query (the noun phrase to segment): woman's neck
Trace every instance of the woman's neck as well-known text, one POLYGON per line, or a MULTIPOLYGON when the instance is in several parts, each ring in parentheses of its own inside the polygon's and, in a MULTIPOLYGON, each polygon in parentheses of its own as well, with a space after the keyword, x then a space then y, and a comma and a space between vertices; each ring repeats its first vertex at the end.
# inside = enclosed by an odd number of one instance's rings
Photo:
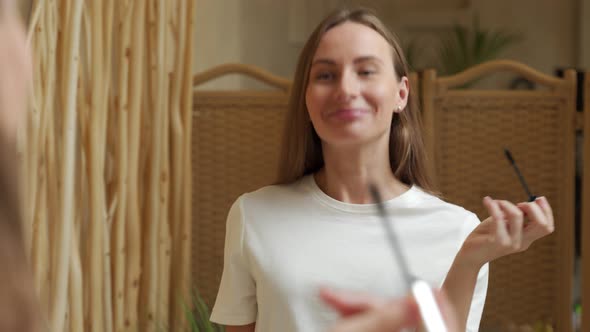
POLYGON ((349 149, 345 150, 341 149, 337 150, 326 148, 324 150, 324 167, 315 174, 315 180, 319 188, 329 196, 337 200, 348 203, 361 204, 374 203, 368 189, 368 184, 372 183, 376 184, 381 192, 383 199, 387 200, 395 198, 408 190, 408 186, 404 184, 395 177, 390 165, 389 154, 375 151, 367 151, 367 149, 349 149))

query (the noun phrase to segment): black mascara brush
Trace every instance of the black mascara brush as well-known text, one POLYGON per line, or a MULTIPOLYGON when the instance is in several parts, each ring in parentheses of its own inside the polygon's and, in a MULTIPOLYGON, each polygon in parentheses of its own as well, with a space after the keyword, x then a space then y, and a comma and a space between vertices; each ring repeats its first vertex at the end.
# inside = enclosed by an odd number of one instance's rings
POLYGON ((386 210, 382 202, 380 193, 374 184, 369 184, 369 190, 376 205, 381 220, 386 233, 386 237, 392 250, 394 255, 398 262, 406 284, 408 289, 410 289, 413 296, 418 306, 426 331, 431 332, 448 332, 441 312, 436 301, 430 285, 425 281, 412 276, 409 271, 409 267, 407 261, 404 256, 398 239, 391 224, 386 210))
POLYGON ((536 197, 536 196, 532 194, 525 180, 516 163, 510 151, 506 148, 504 148, 504 150, 506 157, 513 167, 525 191, 529 198, 529 202, 535 201, 536 197))
POLYGON ((373 201, 376 203, 379 215, 384 227, 388 242, 396 259, 399 263, 404 280, 405 283, 408 289, 410 289, 413 279, 409 271, 409 266, 405 258, 402 254, 402 250, 399 244, 399 239, 396 238, 396 235, 389 222, 389 218, 388 217, 379 192, 377 188, 374 184, 370 184, 369 188, 373 201))

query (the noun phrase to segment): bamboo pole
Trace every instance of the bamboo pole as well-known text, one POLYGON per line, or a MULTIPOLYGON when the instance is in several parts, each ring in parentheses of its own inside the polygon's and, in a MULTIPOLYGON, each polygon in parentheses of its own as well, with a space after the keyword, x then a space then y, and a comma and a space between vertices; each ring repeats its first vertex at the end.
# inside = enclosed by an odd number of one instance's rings
POLYGON ((137 1, 133 3, 134 15, 132 29, 133 35, 130 52, 130 63, 129 105, 128 138, 129 147, 128 154, 128 164, 129 184, 126 192, 129 206, 127 216, 126 235, 127 257, 128 261, 125 279, 125 325, 128 331, 136 331, 138 327, 138 303, 141 268, 141 237, 139 189, 139 172, 141 111, 143 80, 144 56, 143 52, 145 36, 144 26, 146 7, 145 1, 137 1))
MULTIPOLYGON (((103 179, 101 184, 103 188, 102 193, 104 207, 107 207, 107 184, 108 178, 104 179, 107 160, 107 129, 109 109, 110 93, 112 66, 112 49, 114 10, 114 0, 102 0, 103 19, 102 40, 103 77, 101 91, 101 99, 102 105, 100 114, 101 116, 101 123, 100 152, 101 150, 100 168, 103 179)), ((103 332, 113 332, 112 280, 111 267, 111 227, 114 211, 118 203, 118 197, 115 195, 111 201, 108 211, 104 211, 103 236, 103 254, 104 259, 103 264, 103 293, 104 319, 105 323, 103 332)))
POLYGON ((78 235, 73 233, 71 237, 71 244, 73 251, 72 251, 70 267, 70 279, 71 281, 69 285, 70 289, 70 331, 84 331, 83 303, 82 280, 82 270, 80 260, 78 240, 77 241, 78 235))
MULTIPOLYGON (((48 285, 52 285, 56 282, 58 246, 48 239, 57 239, 59 223, 48 221, 60 220, 62 216, 63 186, 63 174, 59 174, 62 167, 62 141, 60 137, 61 132, 55 124, 65 122, 63 116, 57 116, 55 110, 60 109, 64 101, 63 92, 60 96, 56 87, 58 80, 67 82, 68 78, 61 68, 66 66, 60 66, 58 54, 66 52, 65 50, 60 51, 65 43, 57 38, 57 31, 64 20, 58 20, 58 4, 53 0, 48 3, 47 26, 52 29, 50 36, 54 36, 50 44, 56 49, 46 61, 46 70, 50 72, 49 77, 54 80, 47 82, 46 88, 51 99, 46 98, 46 103, 43 107, 46 114, 47 133, 43 148, 46 154, 47 184, 47 226, 48 252, 44 254, 49 262, 47 280, 48 285)), ((55 287, 48 287, 45 294, 51 303, 47 308, 56 309, 53 303, 57 296, 55 287)))
MULTIPOLYGON (((40 60, 32 63, 34 75, 38 76, 32 81, 33 89, 33 97, 30 106, 31 111, 27 115, 25 125, 25 130, 29 135, 20 135, 18 150, 19 157, 24 168, 27 174, 34 174, 39 165, 38 162, 40 153, 39 148, 39 141, 41 134, 40 126, 43 124, 40 120, 41 115, 39 102, 42 97, 42 85, 43 75, 42 66, 40 60), (22 151, 23 144, 27 152, 22 151)), ((23 229, 26 255, 32 262, 33 248, 33 231, 36 211, 30 207, 38 206, 40 192, 37 188, 37 184, 41 182, 43 179, 34 180, 26 176, 19 179, 21 188, 24 188, 20 192, 21 211, 24 211, 22 216, 23 224, 23 229), (27 198, 32 198, 32 204, 26 205, 27 198)), ((41 11, 38 11, 34 17, 34 21, 28 33, 27 39, 31 38, 34 30, 42 30, 38 25, 41 11)), ((36 49, 42 50, 46 42, 45 38, 37 38, 34 47, 36 49)), ((36 31, 37 36, 43 32, 36 31)))
POLYGON ((117 105, 119 143, 117 146, 118 157, 118 180, 117 178, 118 192, 121 194, 114 224, 113 233, 113 277, 114 291, 113 295, 114 313, 114 321, 115 331, 124 331, 125 313, 124 309, 125 303, 125 276, 126 256, 125 237, 126 239, 125 224, 127 218, 128 176, 129 172, 128 161, 129 148, 128 137, 128 115, 129 102, 128 83, 130 58, 131 36, 131 16, 133 5, 130 1, 120 1, 118 10, 120 15, 118 20, 119 54, 119 64, 118 68, 119 76, 118 82, 119 86, 118 101, 117 105))
POLYGON ((106 206, 104 199, 104 183, 102 163, 103 153, 101 140, 103 136, 102 120, 104 108, 102 85, 104 70, 102 60, 103 41, 102 37, 103 21, 103 9, 101 3, 97 1, 90 1, 88 8, 90 12, 92 47, 92 54, 100 54, 91 64, 92 79, 90 99, 90 122, 89 126, 90 144, 87 148, 89 161, 90 216, 89 255, 90 295, 90 331, 100 332, 104 330, 104 318, 103 295, 104 288, 103 273, 103 244, 104 240, 103 229, 103 222, 105 222, 106 206))
POLYGON ((179 43, 183 42, 184 46, 182 50, 183 56, 183 64, 182 69, 177 69, 178 79, 183 84, 177 89, 182 92, 179 98, 180 103, 179 108, 182 125, 182 138, 180 143, 182 156, 175 161, 181 164, 182 183, 174 182, 181 189, 177 200, 181 203, 178 217, 172 217, 172 222, 178 221, 175 227, 173 242, 177 246, 174 252, 175 264, 172 265, 178 267, 173 273, 175 278, 172 291, 176 296, 177 300, 172 302, 173 331, 186 330, 186 318, 184 312, 184 305, 189 305, 190 291, 190 261, 191 245, 190 240, 192 213, 191 209, 192 203, 191 195, 192 189, 192 171, 190 153, 191 153, 192 111, 192 39, 194 2, 189 0, 180 8, 184 11, 179 14, 186 16, 179 30, 190 32, 185 34, 179 33, 179 43))
MULTIPOLYGON (((163 111, 166 107, 165 89, 166 75, 165 69, 166 51, 165 47, 166 17, 166 8, 163 1, 158 1, 159 6, 155 8, 150 4, 148 11, 150 19, 155 18, 157 30, 156 41, 156 57, 151 70, 156 72, 151 77, 156 81, 151 83, 152 91, 152 96, 155 96, 155 107, 152 111, 151 161, 148 214, 145 237, 144 259, 145 267, 144 280, 142 284, 145 303, 142 316, 143 325, 142 330, 149 332, 155 331, 158 297, 158 234, 161 212, 159 189, 161 185, 162 168, 161 163, 163 137, 162 132, 163 111)), ((149 45, 153 47, 154 43, 149 45)))
POLYGON ((161 63, 165 74, 164 79, 161 83, 163 90, 163 107, 157 110, 162 113, 161 136, 164 140, 162 147, 160 185, 160 223, 158 248, 159 252, 158 270, 159 294, 157 321, 159 325, 170 326, 170 292, 172 263, 171 259, 172 247, 172 236, 171 229, 172 223, 171 214, 174 202, 170 197, 171 187, 171 171, 175 163, 175 157, 171 153, 171 146, 170 141, 172 116, 173 112, 172 107, 174 95, 175 55, 178 51, 175 46, 179 45, 177 38, 174 38, 175 23, 174 19, 178 13, 174 8, 179 0, 159 2, 167 7, 165 12, 164 51, 164 59, 161 63))
MULTIPOLYGON (((192 144, 193 98, 192 73, 193 47, 194 15, 195 2, 188 0, 188 5, 185 14, 187 17, 187 24, 186 29, 189 33, 185 35, 186 41, 185 56, 183 95, 183 112, 184 130, 185 134, 184 139, 184 170, 183 195, 182 199, 183 203, 182 230, 178 240, 181 244, 180 254, 181 258, 180 266, 182 271, 179 274, 181 279, 180 283, 182 286, 181 291, 185 296, 190 297, 191 273, 192 219, 192 169, 191 148, 192 144)), ((181 323, 186 319, 182 314, 181 323)))
MULTIPOLYGON (((38 174, 38 177, 25 176, 21 178, 23 187, 23 198, 33 197, 32 203, 25 199, 20 201, 25 203, 23 217, 26 226, 24 230, 25 239, 30 238, 31 243, 26 243, 27 251, 33 265, 34 283, 42 303, 47 309, 42 291, 46 289, 43 285, 46 275, 48 242, 43 240, 47 230, 43 221, 47 211, 45 190, 46 170, 46 163, 41 162, 44 153, 42 149, 45 137, 42 127, 46 128, 44 118, 46 114, 41 108, 45 103, 43 84, 44 78, 43 61, 33 61, 35 78, 33 82, 33 99, 31 103, 31 110, 28 114, 26 142, 25 143, 27 152, 24 156, 23 161, 26 174, 38 174), (42 207, 37 209, 34 207, 42 207)), ((30 41, 33 35, 44 36, 49 29, 45 27, 45 20, 40 9, 34 14, 27 39, 30 41)), ((46 53, 45 48, 48 39, 40 37, 35 39, 33 46, 34 51, 46 53)))
POLYGON ((66 137, 64 149, 65 153, 65 161, 62 173, 64 192, 62 210, 57 243, 59 247, 58 252, 59 256, 56 265, 56 278, 54 281, 54 288, 56 292, 56 296, 54 300, 52 322, 52 331, 62 331, 64 328, 64 322, 66 307, 66 300, 68 281, 69 263, 69 259, 71 243, 70 239, 72 235, 72 212, 71 203, 73 202, 75 149, 76 137, 76 114, 75 110, 76 92, 76 84, 78 73, 80 26, 82 7, 82 1, 78 0, 73 2, 72 15, 69 27, 72 32, 72 37, 71 44, 68 44, 67 56, 69 60, 69 65, 67 71, 66 91, 70 91, 65 101, 66 129, 65 135, 66 137))
MULTIPOLYGON (((182 222, 182 195, 183 171, 184 166, 183 159, 183 144, 184 136, 182 124, 182 118, 180 109, 181 105, 184 67, 185 47, 186 41, 184 37, 185 33, 186 17, 185 13, 186 9, 186 0, 180 0, 174 13, 179 19, 178 25, 173 29, 174 37, 177 45, 174 62, 175 66, 171 83, 170 111, 171 115, 171 144, 172 156, 171 160, 172 166, 172 183, 170 219, 172 238, 172 255, 173 259, 172 268, 172 279, 169 288, 172 295, 178 294, 181 290, 179 289, 180 251, 180 241, 177 241, 180 235, 182 222)), ((173 302, 171 308, 171 314, 175 322, 179 317, 180 312, 178 303, 173 302)), ((173 322, 173 328, 177 328, 177 324, 173 322)))
POLYGON ((106 215, 106 221, 103 225, 103 235, 104 239, 103 246, 105 252, 103 253, 104 257, 103 265, 104 287, 103 299, 104 311, 104 332, 113 332, 113 315, 111 275, 110 244, 111 222, 114 216, 114 211, 117 205, 117 197, 115 197, 110 206, 108 212, 106 215))
POLYGON ((79 244, 79 251, 82 273, 82 287, 81 291, 83 295, 82 304, 82 310, 84 329, 83 331, 91 330, 91 288, 91 275, 89 272, 91 263, 91 251, 90 246, 93 244, 88 241, 91 225, 89 221, 91 215, 89 197, 90 188, 89 177, 90 171, 89 153, 88 148, 91 144, 90 137, 91 128, 90 124, 91 96, 92 89, 90 87, 92 78, 90 70, 93 66, 92 39, 91 16, 90 18, 88 7, 85 7, 82 18, 82 43, 80 52, 82 61, 81 62, 79 78, 79 87, 78 112, 80 136, 80 145, 81 151, 79 161, 80 170, 79 183, 79 198, 78 205, 80 209, 80 216, 81 220, 78 237, 79 244))

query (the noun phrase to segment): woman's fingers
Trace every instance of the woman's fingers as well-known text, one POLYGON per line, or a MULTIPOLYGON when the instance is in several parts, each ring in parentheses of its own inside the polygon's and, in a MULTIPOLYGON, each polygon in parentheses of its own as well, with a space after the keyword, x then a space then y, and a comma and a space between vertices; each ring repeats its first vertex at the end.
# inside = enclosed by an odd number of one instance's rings
POLYGON ((506 226, 504 214, 498 202, 489 197, 485 197, 483 202, 491 216, 494 222, 496 227, 496 231, 494 235, 491 235, 491 240, 499 243, 504 246, 508 246, 510 243, 510 237, 506 226))
MULTIPOLYGON (((405 328, 414 328, 418 326, 420 322, 420 315, 418 305, 414 298, 410 296, 392 300, 384 301, 365 294, 353 293, 338 291, 334 291, 327 289, 322 289, 320 295, 323 300, 333 307, 335 303, 340 308, 344 302, 348 306, 352 304, 357 307, 359 303, 363 303, 371 308, 342 318, 328 331, 333 332, 355 332, 359 331, 368 332, 389 332, 400 331, 405 328)), ((452 332, 458 331, 456 314, 450 303, 444 294, 439 290, 433 290, 436 300, 444 318, 447 331, 452 332)))
POLYGON ((506 217, 508 222, 509 234, 511 242, 510 245, 511 249, 516 250, 520 250, 522 245, 523 228, 524 216, 523 218, 524 213, 516 206, 510 202, 501 199, 498 203, 503 212, 506 217))
POLYGON ((543 196, 536 199, 534 202, 540 206, 544 213, 547 218, 548 224, 551 230, 552 231, 553 231, 554 225, 554 218, 552 209, 546 197, 543 196))
POLYGON ((539 203, 535 202, 529 203, 523 203, 519 204, 519 208, 526 214, 529 221, 529 225, 525 231, 525 239, 529 244, 538 239, 553 232, 554 227, 553 224, 553 218, 552 214, 547 215, 539 203))
POLYGON ((416 327, 419 322, 419 314, 417 306, 414 299, 408 298, 399 299, 387 302, 377 308, 365 311, 338 321, 329 331, 332 332, 355 332, 359 331, 368 332, 390 332, 403 330, 403 328, 416 327))
POLYGON ((344 317, 357 314, 369 310, 381 307, 385 304, 385 300, 376 297, 358 293, 332 290, 328 288, 321 288, 319 294, 321 299, 330 306, 337 311, 340 315, 344 317))

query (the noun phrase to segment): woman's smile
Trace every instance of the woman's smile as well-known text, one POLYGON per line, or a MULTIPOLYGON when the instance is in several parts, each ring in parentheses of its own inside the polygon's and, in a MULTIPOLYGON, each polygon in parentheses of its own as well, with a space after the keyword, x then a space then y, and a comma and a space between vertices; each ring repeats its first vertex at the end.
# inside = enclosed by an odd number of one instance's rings
POLYGON ((354 121, 359 119, 369 114, 370 114, 370 110, 366 108, 354 107, 343 107, 326 113, 326 117, 328 120, 332 120, 348 122, 354 121))

